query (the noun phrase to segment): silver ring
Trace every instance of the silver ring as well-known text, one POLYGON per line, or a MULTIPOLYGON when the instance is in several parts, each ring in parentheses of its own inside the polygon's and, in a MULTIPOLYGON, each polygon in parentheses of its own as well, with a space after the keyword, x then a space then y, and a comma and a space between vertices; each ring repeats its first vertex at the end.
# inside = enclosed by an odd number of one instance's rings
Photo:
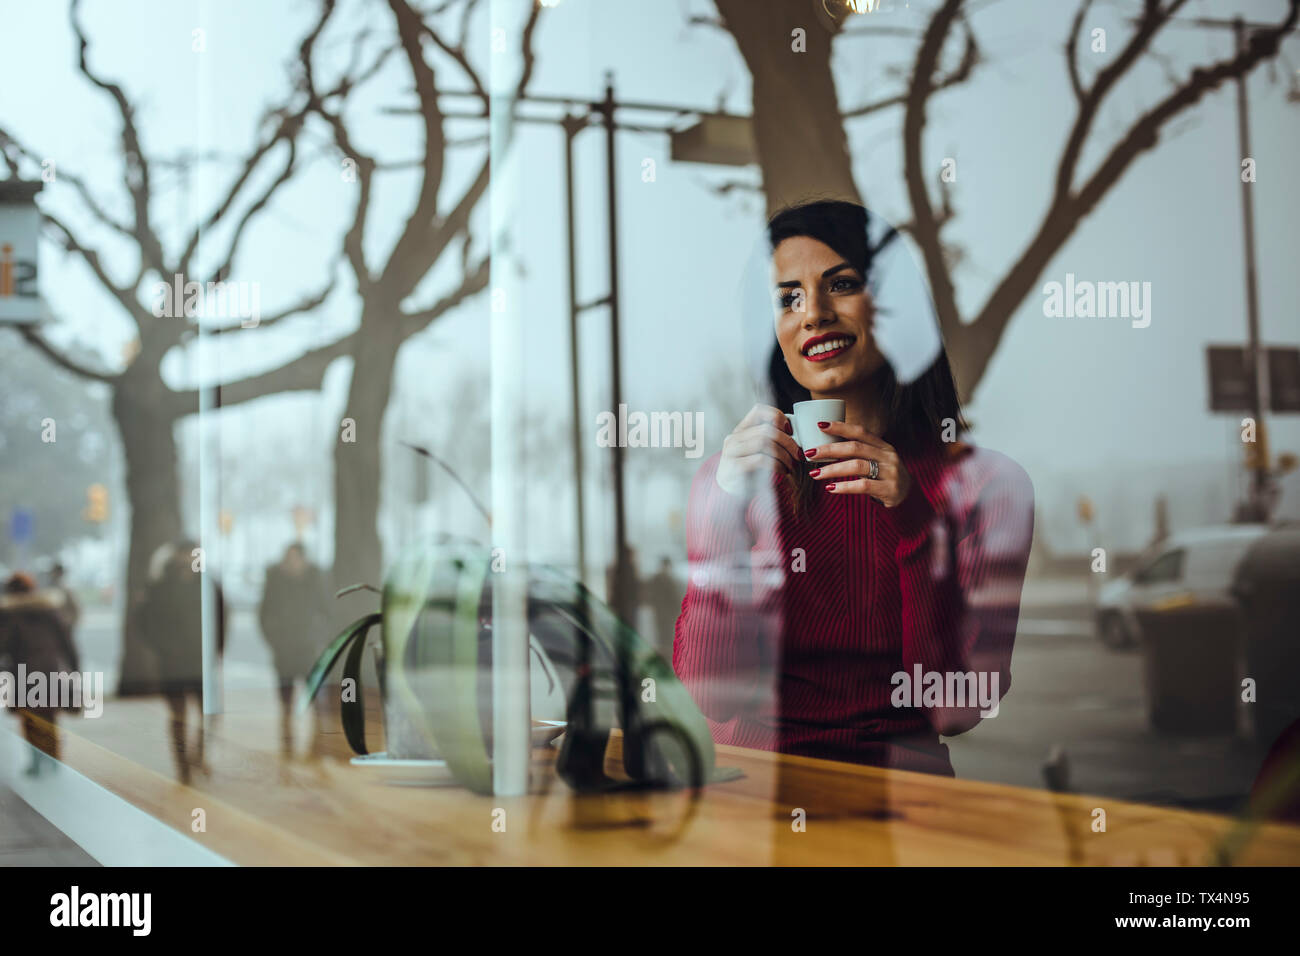
POLYGON ((870 470, 867 476, 868 480, 877 480, 879 477, 879 463, 873 459, 868 459, 870 466, 870 470))

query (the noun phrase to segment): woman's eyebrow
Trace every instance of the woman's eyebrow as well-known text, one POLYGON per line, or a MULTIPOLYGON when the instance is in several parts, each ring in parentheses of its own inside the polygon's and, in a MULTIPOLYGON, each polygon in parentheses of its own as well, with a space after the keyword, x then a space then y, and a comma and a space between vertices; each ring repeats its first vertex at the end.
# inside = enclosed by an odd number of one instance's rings
MULTIPOLYGON (((821 275, 823 279, 828 278, 837 273, 846 269, 854 269, 848 262, 841 262, 824 271, 821 275)), ((776 284, 777 288, 792 288, 799 287, 801 284, 799 280, 787 280, 776 284)))

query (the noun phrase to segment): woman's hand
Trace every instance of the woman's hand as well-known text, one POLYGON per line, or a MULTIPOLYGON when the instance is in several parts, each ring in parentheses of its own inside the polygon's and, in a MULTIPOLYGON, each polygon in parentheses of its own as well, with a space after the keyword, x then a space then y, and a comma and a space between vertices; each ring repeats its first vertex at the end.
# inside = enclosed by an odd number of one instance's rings
POLYGON ((817 425, 822 431, 845 440, 812 448, 807 457, 842 459, 814 469, 810 474, 815 480, 827 482, 827 490, 834 494, 863 494, 873 497, 890 509, 905 500, 911 488, 911 477, 894 448, 858 425, 841 422, 821 422, 817 425), (878 464, 878 476, 871 480, 872 460, 878 464))
POLYGON ((802 453, 791 435, 793 430, 786 416, 778 409, 771 406, 756 404, 724 441, 716 476, 717 483, 727 492, 738 497, 747 497, 752 488, 751 481, 756 474, 776 471, 790 475, 798 466, 802 453))

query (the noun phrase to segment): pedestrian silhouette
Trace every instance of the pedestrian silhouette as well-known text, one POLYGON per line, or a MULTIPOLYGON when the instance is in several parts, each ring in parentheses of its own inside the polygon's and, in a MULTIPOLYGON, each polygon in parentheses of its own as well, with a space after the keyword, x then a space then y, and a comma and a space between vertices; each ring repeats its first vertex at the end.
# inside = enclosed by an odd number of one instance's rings
POLYGON ((663 557, 657 572, 643 583, 643 592, 646 603, 652 608, 654 620, 656 648, 662 652, 671 655, 676 622, 680 612, 685 588, 674 578, 670 558, 663 557))
MULTIPOLYGON (((295 682, 307 676, 329 637, 329 615, 327 585, 323 571, 308 561, 302 543, 294 542, 287 549, 281 561, 267 569, 264 592, 259 610, 259 621, 264 638, 271 649, 278 681, 281 719, 281 755, 286 759, 293 755, 292 706, 295 682)), ((312 734, 312 754, 318 753, 319 731, 312 734)), ((315 727, 319 728, 319 709, 314 713, 315 727)))
POLYGON ((62 602, 59 610, 59 614, 66 624, 71 634, 75 634, 77 624, 80 617, 80 608, 71 589, 65 584, 65 568, 61 562, 55 562, 49 572, 49 587, 58 593, 62 602))
MULTIPOLYGON (((47 676, 46 686, 52 696, 54 688, 52 675, 79 671, 79 663, 70 628, 63 615, 63 597, 57 590, 38 591, 34 578, 19 571, 6 580, 0 600, 0 658, 7 659, 14 672, 22 665, 25 675, 40 673, 47 676)), ((16 708, 21 721, 24 738, 34 748, 31 762, 25 773, 36 776, 48 762, 42 755, 53 761, 59 760, 59 739, 56 724, 58 708, 48 695, 41 706, 16 708)))
MULTIPOLYGON (((157 577, 146 588, 140 617, 142 642, 154 653, 161 692, 169 707, 172 744, 178 779, 188 785, 193 770, 210 772, 204 758, 204 725, 200 719, 195 747, 191 751, 187 739, 187 704, 192 697, 201 709, 203 677, 201 600, 203 574, 194 568, 192 556, 198 545, 191 541, 181 541, 175 545, 157 577)), ((216 589, 218 655, 224 651, 224 599, 220 587, 216 589)))

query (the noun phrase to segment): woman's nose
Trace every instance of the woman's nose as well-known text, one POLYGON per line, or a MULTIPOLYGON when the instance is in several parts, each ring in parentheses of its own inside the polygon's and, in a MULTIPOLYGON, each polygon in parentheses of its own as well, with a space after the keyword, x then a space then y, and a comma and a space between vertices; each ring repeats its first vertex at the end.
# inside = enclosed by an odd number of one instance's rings
POLYGON ((829 319, 833 318, 833 314, 825 298, 818 293, 814 292, 807 295, 805 299, 805 309, 804 326, 810 328, 822 324, 829 319))

